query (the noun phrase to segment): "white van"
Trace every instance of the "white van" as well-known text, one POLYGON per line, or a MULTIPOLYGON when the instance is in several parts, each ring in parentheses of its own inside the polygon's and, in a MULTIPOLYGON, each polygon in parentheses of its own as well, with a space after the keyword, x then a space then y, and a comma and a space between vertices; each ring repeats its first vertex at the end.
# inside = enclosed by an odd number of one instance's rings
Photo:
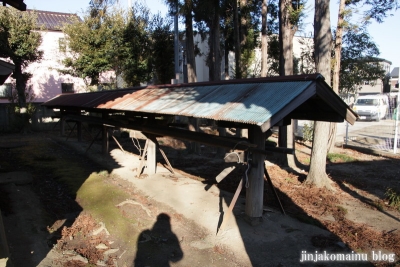
POLYGON ((353 109, 359 116, 361 120, 374 120, 378 121, 381 119, 385 118, 388 108, 387 100, 384 95, 366 95, 358 97, 358 98, 354 104, 353 109))

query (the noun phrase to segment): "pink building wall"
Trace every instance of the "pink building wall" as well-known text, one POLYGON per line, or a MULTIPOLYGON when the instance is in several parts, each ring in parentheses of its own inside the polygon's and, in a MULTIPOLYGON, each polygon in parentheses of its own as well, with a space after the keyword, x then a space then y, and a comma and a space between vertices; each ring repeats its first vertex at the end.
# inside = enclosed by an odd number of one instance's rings
MULTIPOLYGON (((41 61, 30 64, 25 70, 32 74, 32 78, 28 82, 28 86, 31 87, 34 94, 34 99, 30 102, 42 103, 62 93, 61 86, 62 83, 74 83, 74 92, 77 93, 87 92, 88 90, 84 80, 70 75, 61 74, 58 70, 64 68, 62 61, 65 57, 64 53, 59 50, 59 39, 64 38, 64 34, 60 31, 41 31, 42 38, 42 42, 39 49, 43 51, 43 57, 41 61)), ((100 75, 100 82, 109 82, 114 76, 113 72, 108 72, 100 75)), ((0 98, 0 103, 9 103, 8 98, 0 98)), ((6 83, 9 83, 13 80, 9 77, 6 83)))

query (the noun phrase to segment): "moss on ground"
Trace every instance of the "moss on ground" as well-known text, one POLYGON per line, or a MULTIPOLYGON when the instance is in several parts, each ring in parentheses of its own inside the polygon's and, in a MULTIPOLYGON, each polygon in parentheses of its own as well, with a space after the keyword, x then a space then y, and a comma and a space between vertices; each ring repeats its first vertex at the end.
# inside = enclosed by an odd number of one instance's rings
POLYGON ((102 172, 98 173, 92 173, 81 186, 77 193, 77 200, 84 210, 89 213, 97 220, 105 223, 107 230, 113 235, 117 236, 128 243, 131 239, 136 240, 139 233, 133 233, 132 230, 137 222, 135 218, 128 218, 122 215, 120 210, 116 206, 130 197, 130 195, 112 184, 107 183, 104 179, 110 179, 109 175, 102 172))

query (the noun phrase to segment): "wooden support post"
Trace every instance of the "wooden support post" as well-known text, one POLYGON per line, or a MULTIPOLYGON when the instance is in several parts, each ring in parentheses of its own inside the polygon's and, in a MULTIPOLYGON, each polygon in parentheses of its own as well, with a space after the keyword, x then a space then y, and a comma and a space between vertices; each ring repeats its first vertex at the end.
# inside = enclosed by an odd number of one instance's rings
MULTIPOLYGON (((252 160, 250 161, 251 167, 248 176, 248 186, 246 190, 246 202, 245 213, 250 224, 253 225, 258 224, 261 220, 263 212, 263 203, 264 181, 264 164, 265 156, 260 153, 252 153, 249 158, 252 160)), ((265 149, 265 135, 258 126, 253 126, 249 132, 249 138, 252 143, 257 145, 257 149, 265 149)), ((247 183, 244 184, 247 186, 247 183)))
POLYGON ((139 167, 137 171, 137 175, 135 176, 139 177, 140 177, 140 176, 142 172, 143 166, 145 166, 145 163, 144 162, 146 157, 147 151, 149 140, 150 139, 147 139, 145 145, 145 146, 142 153, 139 167))
POLYGON ((75 122, 73 128, 70 128, 69 124, 67 123, 66 123, 69 127, 71 130, 68 135, 66 139, 67 142, 69 138, 75 129, 75 128, 77 124, 75 122))
POLYGON ((65 136, 65 132, 66 118, 63 116, 61 116, 60 119, 61 123, 60 124, 60 134, 61 136, 65 136))
POLYGON ((156 168, 157 164, 156 157, 157 145, 153 140, 149 139, 148 138, 147 157, 147 166, 146 170, 147 174, 151 175, 156 173, 156 168))
POLYGON ((109 128, 105 125, 103 125, 102 134, 102 151, 103 155, 106 155, 109 151, 109 128))
POLYGON ((75 122, 77 123, 77 137, 79 142, 83 141, 82 140, 82 122, 80 121, 75 122))

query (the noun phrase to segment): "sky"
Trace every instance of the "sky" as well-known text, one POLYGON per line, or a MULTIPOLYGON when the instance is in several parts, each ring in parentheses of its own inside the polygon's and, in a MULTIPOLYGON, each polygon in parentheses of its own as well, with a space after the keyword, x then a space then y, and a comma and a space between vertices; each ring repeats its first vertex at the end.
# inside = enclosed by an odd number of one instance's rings
MULTIPOLYGON (((373 40, 378 46, 380 53, 379 57, 392 62, 391 69, 395 67, 400 67, 400 29, 396 29, 400 26, 400 11, 395 11, 393 16, 386 18, 384 22, 381 24, 374 22, 369 26, 368 30, 373 40)), ((27 6, 28 9, 34 9, 50 11, 82 14, 87 8, 90 0, 70 0, 66 1, 52 0, 24 0, 24 2, 27 6)), ((153 14, 160 12, 163 16, 167 14, 167 8, 163 0, 140 0, 148 6, 153 14)), ((301 35, 312 32, 313 9, 312 6, 313 1, 309 0, 310 5, 308 8, 308 17, 306 22, 306 26, 303 33, 298 33, 301 35)), ((335 26, 337 22, 338 5, 337 0, 331 0, 331 25, 335 26)), ((128 5, 129 0, 123 0, 119 0, 121 7, 126 8, 128 5)), ((131 2, 138 1, 136 0, 130 0, 131 2)))

